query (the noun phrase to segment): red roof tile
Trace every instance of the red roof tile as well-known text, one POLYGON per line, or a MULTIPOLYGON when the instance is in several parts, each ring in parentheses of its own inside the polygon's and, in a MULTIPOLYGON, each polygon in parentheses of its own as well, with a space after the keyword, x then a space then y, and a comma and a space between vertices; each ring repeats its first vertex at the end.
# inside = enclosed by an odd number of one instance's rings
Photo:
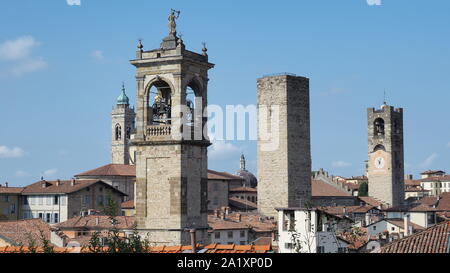
MULTIPOLYGON (((109 216, 101 215, 90 215, 88 216, 80 216, 74 217, 64 222, 54 225, 54 227, 62 229, 81 229, 79 228, 88 229, 112 229, 113 227, 111 220, 109 216)), ((135 217, 131 216, 115 216, 114 218, 117 222, 117 228, 122 229, 132 229, 135 224, 135 217)))
POLYGON ((312 180, 312 196, 353 196, 345 190, 344 189, 340 189, 320 180, 312 180))
POLYGON ((21 187, 7 187, 1 186, 0 189, 0 194, 20 194, 23 190, 25 188, 21 187))
POLYGON ((109 164, 104 166, 75 175, 75 177, 84 176, 126 176, 135 177, 136 175, 136 169, 135 165, 113 164, 109 164))
POLYGON ((208 170, 208 179, 211 180, 243 180, 243 178, 239 176, 234 175, 227 172, 221 172, 210 170, 208 170))
POLYGON ((23 195, 34 194, 66 194, 76 192, 80 190, 93 185, 97 183, 101 183, 107 187, 111 188, 118 192, 123 193, 121 194, 126 195, 126 194, 104 182, 100 180, 67 180, 65 181, 62 180, 58 181, 41 181, 37 182, 25 187, 22 193, 23 195), (42 186, 45 185, 45 187, 42 186))
POLYGON ((449 253, 449 247, 450 221, 446 221, 431 227, 425 230, 404 238, 395 241, 382 247, 380 251, 382 253, 449 253))
POLYGON ((29 246, 30 240, 34 240, 37 246, 42 246, 41 235, 41 230, 44 236, 48 241, 50 238, 50 226, 46 223, 40 219, 28 219, 30 220, 7 221, 0 221, 0 237, 2 237, 8 241, 13 245, 20 246, 18 245, 29 246))

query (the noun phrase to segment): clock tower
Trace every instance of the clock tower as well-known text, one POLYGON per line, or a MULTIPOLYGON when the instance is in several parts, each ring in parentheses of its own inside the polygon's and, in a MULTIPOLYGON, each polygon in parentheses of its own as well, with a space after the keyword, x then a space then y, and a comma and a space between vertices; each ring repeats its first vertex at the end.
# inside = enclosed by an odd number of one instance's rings
POLYGON ((404 160, 403 137, 403 109, 389 106, 386 103, 381 106, 381 109, 368 108, 368 163, 369 195, 391 206, 396 206, 401 205, 404 201, 404 160))

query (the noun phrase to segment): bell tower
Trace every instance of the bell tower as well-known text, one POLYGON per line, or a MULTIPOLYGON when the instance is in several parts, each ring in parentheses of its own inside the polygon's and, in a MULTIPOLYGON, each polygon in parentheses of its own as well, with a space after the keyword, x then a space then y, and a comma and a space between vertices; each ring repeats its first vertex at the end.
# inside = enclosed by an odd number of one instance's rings
POLYGON ((404 188, 404 159, 403 136, 403 108, 395 108, 384 103, 380 109, 368 108, 368 166, 367 171, 369 182, 369 196, 373 197, 392 206, 402 205, 405 197, 404 188))
POLYGON ((195 229, 197 241, 201 243, 208 243, 207 200, 207 148, 210 144, 207 134, 203 132, 207 119, 202 115, 207 105, 208 70, 215 66, 208 62, 207 48, 203 47, 201 54, 186 50, 182 40, 176 33, 176 21, 180 13, 173 10, 169 16, 169 35, 163 39, 160 48, 148 51, 144 51, 140 40, 135 59, 130 61, 136 68, 137 91, 136 106, 137 110, 136 133, 132 142, 133 148, 136 152, 136 218, 139 231, 148 237, 151 243, 159 245, 185 245, 190 243, 190 229, 195 229))
POLYGON ((117 103, 113 110, 111 114, 112 122, 112 141, 111 146, 112 164, 130 164, 129 144, 131 135, 134 131, 134 125, 135 113, 133 108, 130 108, 129 99, 125 93, 125 88, 123 83, 122 88, 122 92, 117 99, 117 103))

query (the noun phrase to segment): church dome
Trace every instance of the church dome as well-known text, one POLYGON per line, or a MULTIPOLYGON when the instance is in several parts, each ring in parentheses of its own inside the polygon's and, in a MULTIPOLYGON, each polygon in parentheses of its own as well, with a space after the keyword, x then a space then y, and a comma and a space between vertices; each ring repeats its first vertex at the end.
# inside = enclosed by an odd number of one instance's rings
POLYGON ((246 166, 246 161, 244 156, 242 153, 240 160, 240 170, 237 171, 237 175, 243 178, 244 180, 244 187, 249 187, 256 188, 257 186, 257 179, 254 174, 253 174, 247 170, 246 169, 245 164, 246 166))
POLYGON ((122 88, 122 92, 118 98, 117 99, 117 105, 129 105, 129 99, 125 93, 125 88, 123 84, 122 88))

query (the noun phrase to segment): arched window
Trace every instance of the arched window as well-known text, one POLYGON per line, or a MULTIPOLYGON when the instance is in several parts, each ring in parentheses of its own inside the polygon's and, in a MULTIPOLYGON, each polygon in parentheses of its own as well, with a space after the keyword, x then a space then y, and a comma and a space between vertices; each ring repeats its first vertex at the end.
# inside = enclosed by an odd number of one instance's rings
POLYGON ((121 140, 121 134, 122 136, 121 128, 120 124, 116 124, 115 129, 115 140, 118 141, 116 140, 121 140))
POLYGON ((384 136, 385 132, 385 124, 383 119, 381 118, 376 118, 374 122, 374 135, 377 136, 384 136))
POLYGON ((149 124, 154 125, 167 124, 171 124, 171 108, 172 104, 171 97, 171 89, 169 85, 163 80, 159 80, 152 84, 148 93, 148 120, 149 124))
POLYGON ((379 151, 377 150, 381 150, 386 151, 384 146, 380 144, 376 145, 374 148, 374 152, 379 151))

